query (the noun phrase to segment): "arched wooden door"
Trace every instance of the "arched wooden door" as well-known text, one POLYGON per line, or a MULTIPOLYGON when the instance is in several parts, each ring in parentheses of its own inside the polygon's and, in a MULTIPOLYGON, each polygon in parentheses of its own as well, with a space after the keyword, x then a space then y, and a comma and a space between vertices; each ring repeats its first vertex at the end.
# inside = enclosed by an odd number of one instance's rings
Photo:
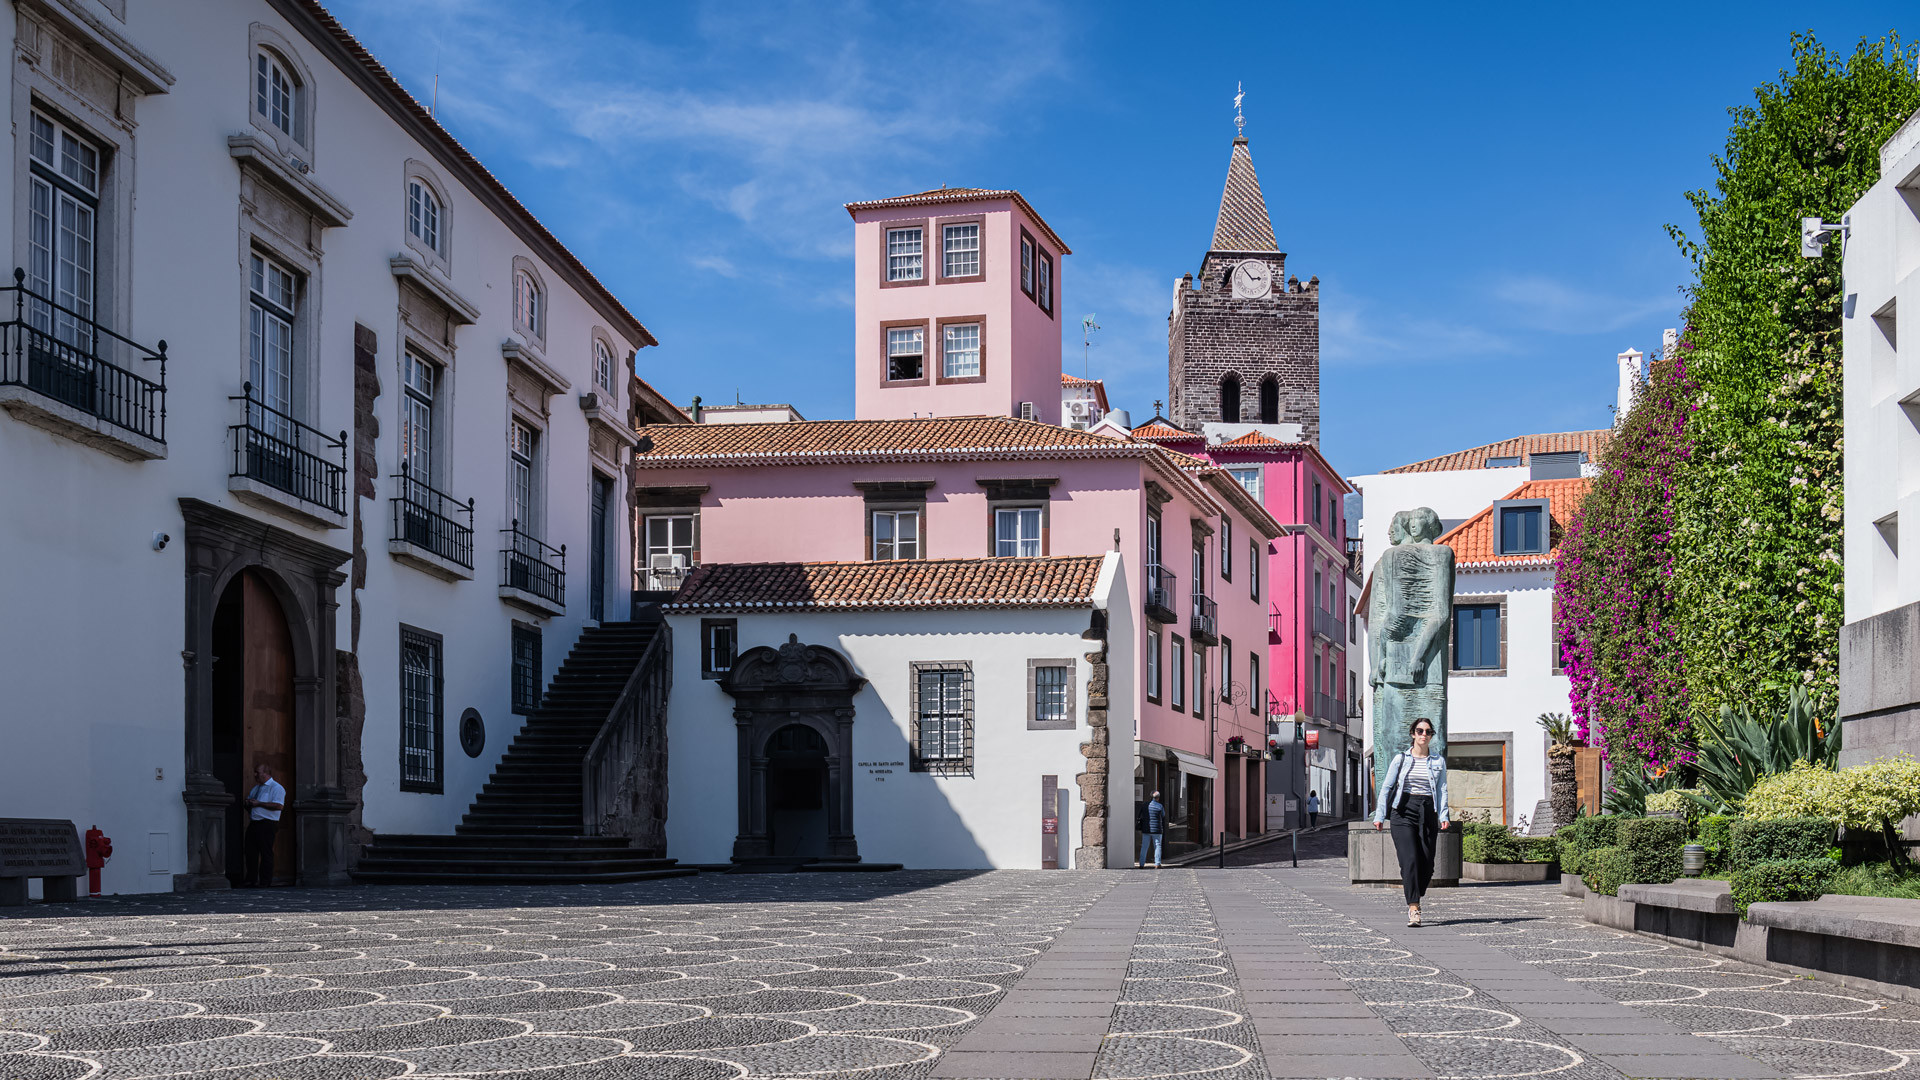
MULTIPOLYGON (((214 619, 214 710, 216 775, 235 797, 234 807, 228 814, 226 850, 228 877, 236 885, 242 882, 245 829, 249 814, 243 800, 255 784, 255 766, 264 762, 292 801, 296 787, 294 740, 294 661, 292 640, 282 607, 265 576, 249 568, 234 577, 222 595, 214 619)), ((274 843, 275 883, 291 883, 296 872, 294 812, 283 809, 274 843)))

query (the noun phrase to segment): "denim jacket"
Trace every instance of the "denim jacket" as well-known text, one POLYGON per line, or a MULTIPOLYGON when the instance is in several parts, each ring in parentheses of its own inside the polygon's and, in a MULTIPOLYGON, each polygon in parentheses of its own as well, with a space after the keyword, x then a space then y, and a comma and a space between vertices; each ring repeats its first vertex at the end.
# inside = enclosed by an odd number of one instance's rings
MULTIPOLYGON (((1393 758, 1381 785, 1379 798, 1372 820, 1376 822, 1384 822, 1390 810, 1398 808, 1406 796, 1404 786, 1413 761, 1411 753, 1403 751, 1393 758)), ((1432 800, 1438 820, 1447 821, 1449 816, 1448 790, 1444 756, 1433 754, 1427 759, 1433 790, 1432 800)))

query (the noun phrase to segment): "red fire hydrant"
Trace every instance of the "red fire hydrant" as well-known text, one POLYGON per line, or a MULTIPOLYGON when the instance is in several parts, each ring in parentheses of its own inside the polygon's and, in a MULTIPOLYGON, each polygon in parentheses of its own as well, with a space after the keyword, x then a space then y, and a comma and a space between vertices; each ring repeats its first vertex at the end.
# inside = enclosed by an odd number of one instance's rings
POLYGON ((89 897, 98 897, 101 893, 101 869, 113 853, 112 841, 96 826, 88 830, 85 836, 85 859, 88 870, 89 897))

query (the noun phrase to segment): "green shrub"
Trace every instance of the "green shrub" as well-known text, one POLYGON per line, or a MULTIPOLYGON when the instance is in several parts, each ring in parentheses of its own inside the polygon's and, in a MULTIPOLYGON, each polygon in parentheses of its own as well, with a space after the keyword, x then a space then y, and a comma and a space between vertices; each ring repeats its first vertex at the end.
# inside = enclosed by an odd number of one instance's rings
POLYGON ((1802 901, 1814 900, 1827 892, 1835 878, 1838 867, 1833 860, 1822 857, 1763 861, 1735 868, 1731 880, 1731 898, 1744 919, 1751 904, 1763 902, 1802 901))
POLYGON ((1523 861, 1523 851, 1520 840, 1507 826, 1489 823, 1468 823, 1463 826, 1462 855, 1464 861, 1487 863, 1513 863, 1523 861))
POLYGON ((1687 839, 1687 830, 1684 821, 1649 818, 1636 818, 1621 821, 1618 826, 1619 850, 1625 854, 1625 865, 1620 883, 1668 883, 1682 876, 1681 850, 1687 839))
POLYGON ((1559 845, 1553 838, 1549 837, 1520 838, 1521 852, 1521 861, 1530 863, 1541 862, 1553 862, 1558 858, 1559 845))
POLYGON ((1764 862, 1825 858, 1834 842, 1836 826, 1832 820, 1816 817, 1783 817, 1769 820, 1740 819, 1734 822, 1731 829, 1731 866, 1736 870, 1764 862))
POLYGON ((1691 819, 1699 815, 1699 800, 1705 798, 1705 793, 1699 789, 1689 788, 1674 788, 1648 795, 1645 801, 1647 814, 1664 813, 1680 813, 1685 819, 1691 819))
POLYGON ((1873 863, 1841 868, 1825 892, 1830 894, 1920 899, 1920 870, 1884 863, 1873 863))
POLYGON ((1759 779, 1745 799, 1743 815, 1758 820, 1803 817, 1828 818, 1851 830, 1891 837, 1899 821, 1920 811, 1920 761, 1904 756, 1882 759, 1836 771, 1798 762, 1788 771, 1759 779))
POLYGON ((1625 851, 1618 847, 1602 847, 1586 851, 1582 858, 1583 882, 1589 891, 1609 895, 1616 895, 1619 887, 1624 881, 1627 869, 1627 856, 1625 851))
POLYGON ((1695 838, 1706 850, 1709 869, 1716 871, 1725 867, 1730 857, 1731 847, 1731 827, 1736 819, 1728 815, 1712 814, 1703 817, 1696 823, 1695 838))
POLYGON ((1587 855, 1594 849, 1609 846, 1615 843, 1618 817, 1613 815, 1582 816, 1557 830, 1555 836, 1559 843, 1559 861, 1563 873, 1584 875, 1587 855))

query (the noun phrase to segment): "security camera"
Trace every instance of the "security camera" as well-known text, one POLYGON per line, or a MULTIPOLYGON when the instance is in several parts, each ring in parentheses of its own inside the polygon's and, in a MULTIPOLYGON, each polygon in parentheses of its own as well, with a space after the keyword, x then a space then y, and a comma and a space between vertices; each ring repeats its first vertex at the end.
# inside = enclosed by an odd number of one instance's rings
POLYGON ((164 549, 170 541, 170 535, 164 532, 160 532, 156 531, 152 537, 151 543, 153 550, 160 551, 164 549))
POLYGON ((1845 242, 1850 238, 1850 216, 1843 216, 1839 223, 1828 223, 1817 217, 1802 217, 1801 222, 1801 255, 1810 259, 1822 256, 1827 239, 1835 235, 1840 235, 1844 249, 1845 242))

